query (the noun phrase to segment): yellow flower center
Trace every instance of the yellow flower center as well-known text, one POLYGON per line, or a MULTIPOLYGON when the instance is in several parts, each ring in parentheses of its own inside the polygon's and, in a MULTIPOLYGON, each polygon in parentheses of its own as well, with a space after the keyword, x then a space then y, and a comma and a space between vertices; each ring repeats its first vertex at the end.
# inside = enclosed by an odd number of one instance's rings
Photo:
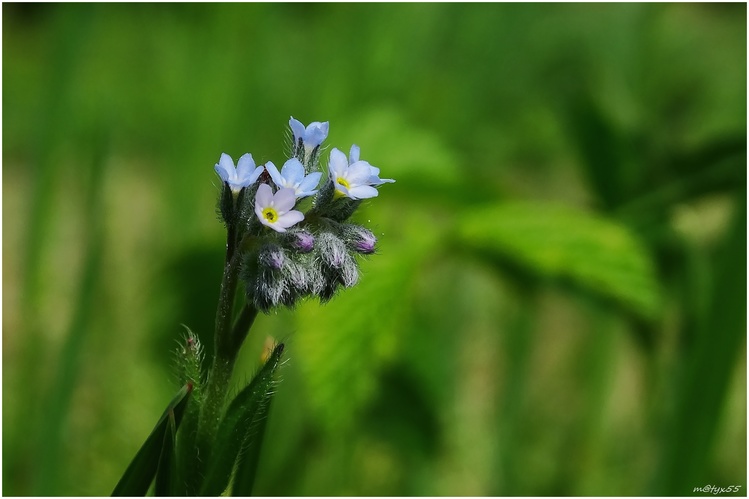
POLYGON ((263 216, 267 221, 271 223, 275 223, 277 221, 278 217, 278 213, 275 209, 271 207, 267 207, 262 211, 263 216))
MULTIPOLYGON (((341 177, 337 177, 336 182, 339 185, 344 187, 347 189, 351 188, 349 183, 345 178, 341 177)), ((341 190, 337 189, 336 189, 334 193, 334 199, 339 199, 347 196, 341 190)))

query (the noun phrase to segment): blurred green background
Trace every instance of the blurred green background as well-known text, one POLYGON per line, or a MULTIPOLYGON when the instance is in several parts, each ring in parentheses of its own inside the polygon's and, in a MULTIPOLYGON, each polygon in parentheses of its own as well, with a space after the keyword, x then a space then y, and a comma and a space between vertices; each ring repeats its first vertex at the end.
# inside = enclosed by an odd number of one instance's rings
POLYGON ((42 5, 5 3, 3 10, 3 489, 4 495, 108 495, 176 389, 170 355, 186 324, 206 339, 212 332, 225 240, 214 208, 219 184, 212 167, 222 152, 282 164, 288 117, 332 123, 328 145, 346 151, 354 141, 385 177, 397 178, 356 215, 379 236, 379 254, 362 262, 362 283, 323 306, 313 302, 257 320, 236 372, 238 386, 253 374, 268 336, 287 341, 288 363, 270 415, 256 490, 261 495, 692 495, 694 487, 740 485, 746 495, 746 6, 742 4, 338 4, 42 5))

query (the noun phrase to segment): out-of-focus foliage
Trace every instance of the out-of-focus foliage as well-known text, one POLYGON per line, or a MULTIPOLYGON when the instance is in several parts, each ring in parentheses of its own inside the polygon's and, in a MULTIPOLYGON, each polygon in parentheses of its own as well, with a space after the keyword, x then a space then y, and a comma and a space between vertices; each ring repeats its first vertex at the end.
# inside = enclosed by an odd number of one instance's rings
POLYGON ((620 301, 644 317, 653 318, 658 311, 659 298, 650 256, 642 245, 625 228, 605 219, 600 219, 562 206, 522 203, 506 203, 495 206, 474 209, 459 225, 460 242, 469 247, 526 267, 544 276, 567 278, 597 294, 620 301))
POLYGON ((361 155, 397 183, 387 186, 356 215, 379 237, 378 256, 361 262, 362 282, 323 306, 313 302, 257 319, 236 372, 237 388, 256 370, 267 341, 284 341, 288 358, 270 413, 253 491, 263 495, 688 495, 705 484, 746 486, 746 10, 745 4, 188 4, 3 4, 3 493, 99 495, 110 493, 178 385, 171 374, 170 355, 186 324, 210 348, 225 240, 214 208, 219 185, 212 168, 222 152, 283 164, 284 145, 278 140, 291 114, 305 122, 330 120, 329 146, 346 151, 356 139, 361 155))

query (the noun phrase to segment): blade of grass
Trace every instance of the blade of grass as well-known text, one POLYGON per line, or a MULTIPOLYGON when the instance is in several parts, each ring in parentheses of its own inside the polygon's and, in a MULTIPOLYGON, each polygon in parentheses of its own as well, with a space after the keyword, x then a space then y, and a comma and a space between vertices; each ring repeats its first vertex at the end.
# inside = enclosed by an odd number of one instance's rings
POLYGON ((499 409, 499 432, 497 472, 494 479, 492 495, 517 495, 517 479, 522 471, 518 469, 517 458, 521 446, 518 431, 528 405, 526 396, 529 380, 530 359, 534 346, 534 329, 536 325, 536 299, 537 291, 533 285, 524 281, 516 281, 516 296, 522 297, 519 309, 508 318, 507 332, 505 343, 508 364, 506 374, 507 383, 503 395, 497 399, 501 405, 499 409))
POLYGON ((81 367, 80 358, 91 329, 91 322, 100 283, 99 279, 104 250, 102 185, 108 148, 108 139, 104 135, 93 139, 95 149, 93 159, 90 163, 84 224, 89 230, 89 237, 79 291, 72 320, 69 326, 60 356, 55 381, 46 400, 45 417, 40 424, 38 449, 42 450, 38 458, 38 469, 39 477, 34 492, 39 495, 52 495, 59 493, 58 486, 64 460, 60 459, 64 429, 67 423, 71 400, 78 380, 81 367))
MULTIPOLYGON (((669 424, 671 428, 656 476, 653 495, 684 495, 692 492, 693 487, 700 486, 707 478, 707 466, 731 375, 746 337, 746 222, 746 192, 737 197, 737 215, 730 233, 717 256, 713 284, 705 320, 699 321, 697 338, 688 346, 686 370, 673 417, 669 424)), ((738 482, 745 477, 736 477, 738 482)))
MULTIPOLYGON (((28 222, 24 225, 28 228, 24 250, 25 259, 23 263, 20 315, 24 341, 21 347, 24 369, 18 374, 18 384, 23 391, 42 386, 40 365, 47 357, 45 342, 41 340, 41 326, 38 321, 39 300, 43 280, 41 266, 46 248, 54 211, 52 206, 54 189, 59 173, 55 156, 58 146, 65 140, 66 124, 69 116, 70 92, 74 75, 80 60, 80 51, 91 23, 87 9, 73 8, 62 8, 52 28, 57 47, 51 55, 46 87, 49 91, 41 108, 46 111, 38 116, 37 135, 34 141, 32 165, 34 174, 31 191, 28 196, 30 201, 28 222)), ((42 424, 58 416, 48 414, 41 420, 28 416, 42 413, 36 404, 44 404, 47 399, 40 393, 27 393, 25 410, 19 412, 24 415, 15 423, 16 431, 9 433, 10 464, 7 475, 5 465, 3 475, 12 479, 7 482, 11 485, 3 492, 42 495, 54 486, 55 478, 47 473, 49 469, 43 462, 39 468, 35 467, 36 451, 35 443, 29 446, 12 437, 16 435, 25 440, 25 435, 37 435, 38 422, 42 424), (31 490, 12 490, 15 474, 12 470, 14 466, 32 468, 31 490)), ((84 294, 85 284, 80 294, 84 294)))

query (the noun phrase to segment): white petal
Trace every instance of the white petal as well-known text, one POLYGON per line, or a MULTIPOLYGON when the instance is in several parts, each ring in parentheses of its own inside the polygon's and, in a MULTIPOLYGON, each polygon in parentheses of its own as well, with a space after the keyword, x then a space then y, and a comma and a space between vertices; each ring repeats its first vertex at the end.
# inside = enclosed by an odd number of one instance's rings
POLYGON ((329 172, 331 177, 334 181, 338 177, 344 176, 346 171, 348 167, 348 161, 345 155, 340 151, 336 148, 333 148, 330 153, 329 166, 329 172))
POLYGON ((392 179, 381 179, 376 175, 372 175, 369 179, 368 184, 373 186, 377 186, 381 185, 385 183, 393 183, 396 181, 392 179))
POLYGON ((340 192, 346 197, 353 198, 348 189, 344 186, 336 182, 335 185, 336 189, 340 192))
POLYGON ((296 210, 292 210, 282 215, 280 215, 276 223, 278 225, 284 229, 290 227, 303 220, 304 216, 302 212, 296 210))
POLYGON ((258 216, 261 222, 262 223, 268 227, 278 232, 284 232, 286 231, 283 227, 279 225, 280 218, 280 216, 278 221, 272 223, 267 220, 266 218, 259 215, 260 216, 258 216))
POLYGON ((255 209, 255 213, 259 221, 265 225, 270 226, 267 221, 263 214, 263 211, 264 207, 263 207, 259 204, 258 203, 256 198, 255 209))
POLYGON ((354 199, 365 199, 374 197, 378 196, 378 191, 373 187, 366 185, 361 185, 353 187, 349 190, 350 196, 354 199))
POLYGON ((295 190, 291 188, 283 188, 278 190, 273 197, 273 205, 279 213, 282 214, 292 209, 296 203, 296 199, 295 190))
POLYGON ((366 162, 362 161, 358 161, 350 166, 346 174, 346 178, 351 185, 363 185, 367 183, 370 177, 370 165, 366 162))
MULTIPOLYGON (((261 211, 272 204, 274 199, 271 187, 267 184, 263 183, 258 188, 256 195, 255 201, 256 213, 258 209, 261 211)), ((262 219, 264 217, 258 216, 262 219)))

